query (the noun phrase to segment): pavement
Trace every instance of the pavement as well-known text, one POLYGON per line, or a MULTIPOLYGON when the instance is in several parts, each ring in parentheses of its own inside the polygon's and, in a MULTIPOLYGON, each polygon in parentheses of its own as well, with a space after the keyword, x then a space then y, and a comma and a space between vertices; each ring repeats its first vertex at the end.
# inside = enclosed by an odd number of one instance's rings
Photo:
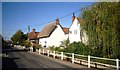
POLYGON ((18 69, 31 70, 38 70, 36 69, 41 70, 97 70, 93 68, 88 68, 85 66, 80 65, 71 63, 66 61, 62 61, 62 60, 49 57, 43 55, 39 55, 39 54, 32 52, 34 53, 30 52, 29 52, 25 50, 20 49, 22 50, 20 50, 15 48, 11 48, 13 49, 9 50, 8 55, 8 57, 3 57, 2 60, 2 70, 9 70, 13 69, 13 70, 17 69, 18 70, 18 69))

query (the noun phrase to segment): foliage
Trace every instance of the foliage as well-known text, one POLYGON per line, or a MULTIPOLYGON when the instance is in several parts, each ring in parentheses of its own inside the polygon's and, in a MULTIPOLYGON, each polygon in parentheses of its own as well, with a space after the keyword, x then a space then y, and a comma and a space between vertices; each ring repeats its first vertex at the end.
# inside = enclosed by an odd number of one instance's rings
POLYGON ((80 42, 75 42, 71 43, 67 48, 65 48, 64 52, 74 53, 79 54, 88 55, 89 51, 89 48, 82 43, 80 42))
POLYGON ((36 49, 42 48, 42 45, 39 45, 35 46, 35 50, 36 49))
POLYGON ((66 47, 64 48, 68 47, 69 43, 70 45, 69 40, 69 39, 65 40, 63 40, 61 45, 59 46, 62 47, 66 47))
POLYGON ((54 46, 50 46, 50 50, 53 51, 54 51, 55 46, 53 45, 54 46))
POLYGON ((52 51, 57 51, 61 52, 65 49, 61 49, 61 47, 60 47, 51 46, 50 49, 52 51))
POLYGON ((54 51, 55 50, 56 51, 63 52, 64 48, 59 47, 55 47, 54 51))
POLYGON ((26 48, 29 47, 31 47, 32 46, 30 41, 26 40, 25 43, 26 48))
POLYGON ((85 29, 87 32, 89 40, 89 45, 91 52, 90 50, 90 54, 97 56, 105 57, 110 58, 119 58, 120 60, 120 51, 119 53, 120 47, 120 23, 119 25, 120 21, 120 12, 119 14, 120 10, 120 2, 112 3, 107 3, 101 2, 103 3, 96 3, 89 7, 85 8, 83 8, 82 13, 82 15, 83 23, 81 24, 83 29, 85 29))
POLYGON ((26 38, 27 40, 27 35, 26 35, 20 30, 18 30, 11 38, 11 39, 15 45, 16 44, 24 45, 26 38))

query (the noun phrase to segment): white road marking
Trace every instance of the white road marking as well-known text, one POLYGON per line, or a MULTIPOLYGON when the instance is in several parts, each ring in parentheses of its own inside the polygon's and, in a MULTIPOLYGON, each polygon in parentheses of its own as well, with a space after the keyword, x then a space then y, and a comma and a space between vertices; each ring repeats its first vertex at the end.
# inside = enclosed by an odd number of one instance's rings
POLYGON ((39 64, 41 66, 45 67, 43 68, 48 68, 48 67, 40 63, 36 63, 39 64))

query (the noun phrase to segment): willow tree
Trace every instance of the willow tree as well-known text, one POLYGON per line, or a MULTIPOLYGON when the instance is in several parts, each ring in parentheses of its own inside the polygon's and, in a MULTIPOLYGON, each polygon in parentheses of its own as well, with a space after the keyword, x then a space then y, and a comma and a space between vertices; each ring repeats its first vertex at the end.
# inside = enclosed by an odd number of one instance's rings
POLYGON ((82 28, 86 30, 89 38, 89 47, 91 48, 90 50, 90 54, 97 56, 105 57, 110 58, 120 58, 120 51, 119 53, 120 47, 120 34, 119 36, 120 32, 119 33, 120 29, 120 23, 119 25, 120 21, 120 2, 112 3, 108 2, 110 3, 105 3, 101 2, 103 3, 96 3, 92 5, 89 7, 83 8, 82 13, 82 18, 84 21, 82 25, 82 28))

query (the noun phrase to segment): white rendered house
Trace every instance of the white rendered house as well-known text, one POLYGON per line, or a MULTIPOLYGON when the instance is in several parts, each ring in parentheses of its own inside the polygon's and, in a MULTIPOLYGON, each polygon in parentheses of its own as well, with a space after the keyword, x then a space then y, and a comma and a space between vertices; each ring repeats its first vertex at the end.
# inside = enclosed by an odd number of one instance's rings
POLYGON ((85 44, 85 45, 89 43, 86 42, 88 41, 88 37, 84 29, 81 36, 81 29, 80 25, 82 21, 81 19, 74 16, 74 13, 72 19, 72 23, 70 27, 71 28, 66 28, 61 26, 59 22, 59 19, 55 19, 57 20, 46 25, 38 35, 37 37, 39 41, 39 45, 40 44, 44 47, 54 46, 59 47, 63 42, 65 40, 69 39, 70 44, 71 43, 76 42, 81 42, 85 44))
POLYGON ((78 18, 74 16, 74 15, 73 13, 72 20, 72 24, 69 29, 69 37, 68 35, 70 43, 77 42, 81 42, 85 44, 87 44, 88 38, 86 33, 85 30, 83 30, 82 35, 82 37, 80 33, 81 33, 81 26, 80 25, 82 21, 81 18, 78 18))
POLYGON ((68 37, 68 31, 67 33, 68 29, 63 28, 60 24, 59 22, 59 18, 58 20, 57 18, 55 22, 52 22, 46 25, 38 35, 39 36, 37 36, 39 40, 39 44, 40 44, 44 47, 55 46, 59 47, 59 46, 64 39, 65 41, 68 37))

